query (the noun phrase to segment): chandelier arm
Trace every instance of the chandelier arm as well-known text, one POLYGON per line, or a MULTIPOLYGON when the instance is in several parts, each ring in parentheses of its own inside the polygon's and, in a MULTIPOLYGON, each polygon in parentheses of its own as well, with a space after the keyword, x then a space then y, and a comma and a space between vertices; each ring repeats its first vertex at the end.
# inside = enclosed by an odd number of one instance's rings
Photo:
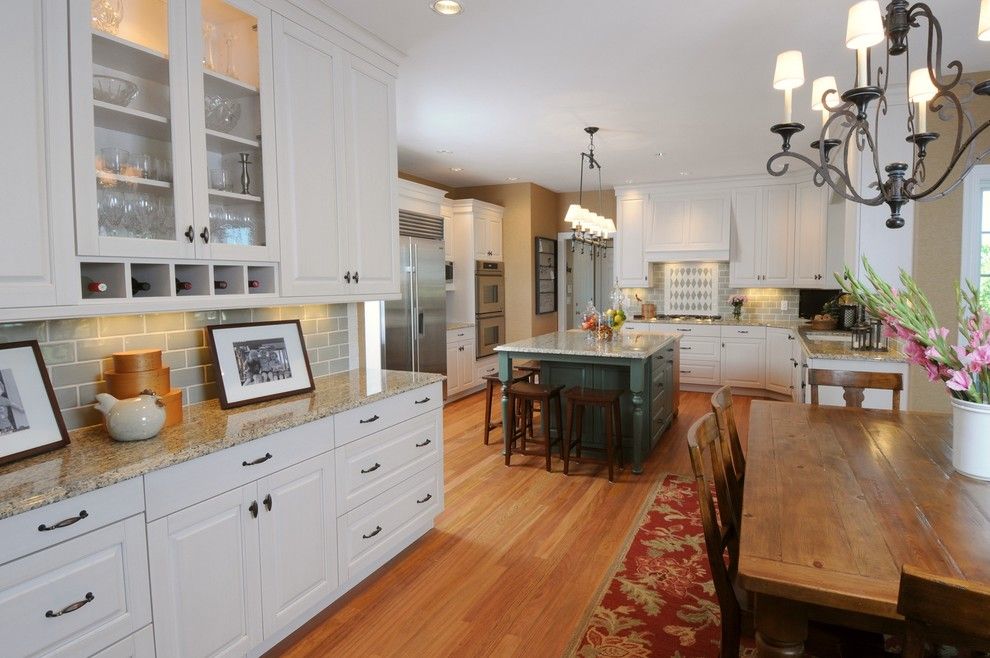
POLYGON ((946 90, 955 87, 959 82, 963 74, 962 64, 957 60, 953 60, 946 66, 946 70, 955 69, 955 74, 953 78, 944 84, 938 81, 943 69, 942 62, 942 47, 943 37, 940 23, 926 3, 918 2, 909 8, 909 17, 913 25, 918 25, 917 19, 921 16, 925 18, 928 24, 928 33, 927 64, 933 84, 940 90, 946 90))
POLYGON ((866 128, 860 127, 860 129, 865 138, 867 145, 871 151, 874 170, 878 187, 882 196, 883 184, 883 177, 881 173, 877 143, 874 140, 872 135, 869 130, 869 124, 864 121, 866 128))
MULTIPOLYGON (((847 186, 849 194, 839 193, 844 197, 855 202, 870 205, 878 205, 884 201, 882 188, 882 184, 878 183, 878 188, 879 192, 877 196, 868 199, 859 192, 858 187, 853 185, 851 178, 848 172, 849 154, 849 149, 853 136, 852 131, 850 136, 846 141, 844 145, 843 156, 843 168, 838 170, 842 178, 843 183, 847 186)), ((857 149, 860 130, 857 125, 856 132, 857 149)))
MULTIPOLYGON (((946 180, 966 151, 972 147, 976 139, 990 127, 990 119, 979 126, 967 139, 963 144, 963 148, 955 151, 948 165, 936 182, 926 189, 917 193, 909 193, 908 197, 915 200, 927 197, 933 193, 946 180)), ((973 161, 967 164, 958 181, 954 182, 941 196, 949 192, 961 183, 967 173, 979 162, 990 154, 990 148, 979 154, 973 161)))

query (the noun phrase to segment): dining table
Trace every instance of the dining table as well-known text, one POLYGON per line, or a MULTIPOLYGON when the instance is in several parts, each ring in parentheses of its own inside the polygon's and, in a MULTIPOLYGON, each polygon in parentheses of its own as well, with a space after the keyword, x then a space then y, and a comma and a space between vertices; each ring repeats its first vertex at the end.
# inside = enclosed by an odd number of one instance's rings
POLYGON ((909 564, 936 575, 990 583, 990 483, 960 475, 952 467, 950 414, 896 411, 753 401, 750 412, 737 582, 753 596, 758 656, 802 656, 810 619, 870 630, 898 632, 904 620, 896 613, 901 566, 909 564))

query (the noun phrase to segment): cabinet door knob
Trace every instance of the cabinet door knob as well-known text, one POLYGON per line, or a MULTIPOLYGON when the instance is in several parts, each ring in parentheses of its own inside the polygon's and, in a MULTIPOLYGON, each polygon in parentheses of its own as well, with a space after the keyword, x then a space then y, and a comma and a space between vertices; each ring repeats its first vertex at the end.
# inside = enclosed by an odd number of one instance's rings
POLYGON ((49 609, 45 614, 45 618, 54 618, 76 611, 95 599, 95 597, 91 592, 87 592, 82 600, 67 605, 57 612, 49 609))
POLYGON ((187 229, 184 233, 190 243, 194 242, 195 237, 194 226, 190 224, 187 229))
POLYGON ((38 531, 49 531, 67 527, 72 525, 83 519, 88 518, 88 512, 85 510, 81 510, 77 516, 67 518, 51 525, 42 524, 38 526, 38 531))
POLYGON ((344 278, 347 283, 350 283, 351 281, 351 275, 350 271, 347 271, 345 274, 344 278))
POLYGON ((248 509, 251 514, 252 518, 257 518, 258 514, 258 505, 257 501, 253 501, 250 505, 248 509))
POLYGON ((359 281, 359 275, 358 271, 355 271, 353 277, 353 281, 356 285, 359 281))
POLYGON ((204 243, 209 243, 210 239, 210 235, 209 226, 205 226, 200 234, 200 236, 204 243))
POLYGON ((273 504, 272 497, 270 493, 265 496, 263 503, 267 511, 271 511, 273 504))

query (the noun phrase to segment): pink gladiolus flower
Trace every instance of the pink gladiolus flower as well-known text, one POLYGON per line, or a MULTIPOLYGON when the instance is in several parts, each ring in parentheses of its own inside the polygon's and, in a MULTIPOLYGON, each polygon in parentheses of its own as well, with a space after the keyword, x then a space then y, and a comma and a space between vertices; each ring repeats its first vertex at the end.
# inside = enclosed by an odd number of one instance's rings
POLYGON ((968 367, 971 372, 977 373, 990 365, 990 345, 981 345, 961 359, 968 367))
POLYGON ((940 358, 940 354, 937 349, 933 346, 926 348, 924 354, 927 359, 931 360, 936 361, 940 358))
POLYGON ((934 341, 940 339, 938 338, 945 339, 949 336, 949 330, 944 327, 940 327, 937 331, 933 328, 928 329, 928 337, 934 341))
POLYGON ((945 378, 943 374, 944 368, 939 368, 936 364, 929 362, 925 362, 921 365, 926 369, 929 380, 933 382, 941 380, 945 378))
POLYGON ((956 391, 966 391, 970 388, 972 381, 968 372, 964 370, 959 370, 957 371, 951 371, 951 378, 946 383, 947 387, 956 391))
POLYGON ((908 340, 904 346, 904 352, 905 354, 911 362, 917 365, 924 365, 928 362, 925 351, 921 344, 913 340, 908 340))
POLYGON ((895 322, 893 325, 896 334, 899 339, 907 341, 912 341, 915 337, 915 333, 900 324, 895 322))

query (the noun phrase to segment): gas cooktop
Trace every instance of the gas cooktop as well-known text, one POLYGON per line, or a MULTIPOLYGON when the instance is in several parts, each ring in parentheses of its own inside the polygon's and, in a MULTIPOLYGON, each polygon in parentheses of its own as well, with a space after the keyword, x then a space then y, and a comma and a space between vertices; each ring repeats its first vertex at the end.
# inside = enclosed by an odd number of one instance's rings
POLYGON ((684 320, 705 321, 714 321, 722 319, 722 315, 690 315, 686 314, 682 315, 672 315, 663 314, 655 316, 657 320, 684 321, 684 320))

